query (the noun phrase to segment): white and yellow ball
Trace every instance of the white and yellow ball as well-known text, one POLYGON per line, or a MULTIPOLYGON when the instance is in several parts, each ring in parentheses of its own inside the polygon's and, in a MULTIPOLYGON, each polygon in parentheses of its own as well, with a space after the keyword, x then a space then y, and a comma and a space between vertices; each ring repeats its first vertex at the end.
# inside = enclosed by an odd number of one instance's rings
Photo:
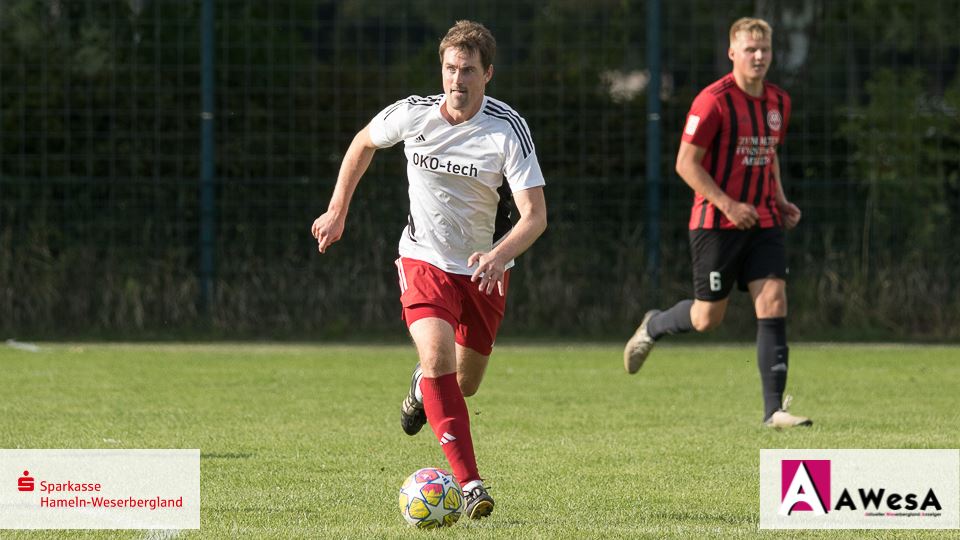
POLYGON ((409 524, 421 528, 436 528, 450 526, 456 523, 462 514, 463 498, 461 488, 454 476, 441 469, 433 468, 423 468, 410 475, 401 486, 399 493, 399 505, 402 515, 409 524))

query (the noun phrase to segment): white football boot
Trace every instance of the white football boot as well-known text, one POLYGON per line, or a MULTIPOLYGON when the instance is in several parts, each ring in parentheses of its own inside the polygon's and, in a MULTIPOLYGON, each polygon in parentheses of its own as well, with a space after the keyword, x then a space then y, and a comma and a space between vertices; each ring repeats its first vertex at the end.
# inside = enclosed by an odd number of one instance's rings
POLYGON ((776 429, 782 429, 803 426, 812 426, 812 420, 806 417, 798 416, 792 414, 787 411, 792 400, 792 395, 785 395, 781 409, 773 413, 764 423, 765 426, 776 429))
POLYGON ((624 367, 627 373, 632 374, 636 373, 642 366, 654 346, 655 342, 650 336, 647 330, 647 324, 652 317, 660 312, 660 310, 649 310, 644 316, 641 323, 633 335, 626 344, 623 355, 624 361, 624 367))

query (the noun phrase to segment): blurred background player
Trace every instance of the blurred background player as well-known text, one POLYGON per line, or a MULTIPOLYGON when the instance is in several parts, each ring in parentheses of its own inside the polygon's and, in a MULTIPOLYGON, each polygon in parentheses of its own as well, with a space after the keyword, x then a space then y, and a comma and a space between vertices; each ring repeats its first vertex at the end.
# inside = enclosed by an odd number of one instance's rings
POLYGON ((448 31, 439 48, 444 93, 428 97, 410 96, 387 107, 356 135, 345 155, 327 211, 313 222, 312 231, 321 254, 342 236, 350 200, 375 151, 403 141, 407 163, 410 205, 408 223, 401 236, 397 262, 403 316, 420 357, 401 409, 401 423, 405 432, 414 436, 428 420, 465 495, 465 514, 475 519, 489 515, 495 505, 479 476, 464 396, 474 395, 482 380, 503 315, 513 259, 522 253, 546 230, 546 208, 543 190, 544 181, 527 124, 510 106, 485 95, 485 86, 492 79, 496 42, 487 28, 477 22, 459 21, 448 31), (516 224, 511 227, 511 198, 520 214, 516 224))
POLYGON ((750 292, 757 318, 757 354, 764 405, 764 424, 777 428, 812 425, 811 420, 788 413, 789 397, 784 398, 788 367, 786 332, 787 301, 785 280, 787 273, 784 230, 794 228, 802 217, 798 207, 786 200, 776 148, 784 140, 792 108, 788 93, 764 80, 772 60, 772 28, 763 19, 739 18, 730 29, 728 55, 733 64, 732 72, 704 89, 694 100, 686 120, 675 171, 696 192, 689 222, 695 300, 685 299, 665 311, 649 310, 624 349, 624 367, 631 375, 640 369, 657 340, 663 336, 696 330, 701 333, 717 326, 723 321, 733 283, 750 292))

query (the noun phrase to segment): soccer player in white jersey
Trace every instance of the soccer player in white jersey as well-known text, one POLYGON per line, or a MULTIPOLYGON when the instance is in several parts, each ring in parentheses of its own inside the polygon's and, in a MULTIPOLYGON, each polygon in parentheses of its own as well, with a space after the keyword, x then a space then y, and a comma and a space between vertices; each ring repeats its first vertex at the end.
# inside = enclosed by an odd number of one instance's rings
POLYGON ((475 394, 482 380, 503 315, 513 259, 529 248, 545 229, 547 221, 542 176, 527 123, 508 105, 485 95, 485 86, 492 79, 496 42, 487 28, 474 21, 458 21, 440 42, 439 50, 444 94, 426 97, 410 96, 387 107, 356 135, 345 155, 328 209, 311 226, 321 254, 342 236, 351 196, 376 151, 403 142, 406 156, 410 204, 408 223, 399 240, 398 270, 403 316, 420 358, 401 408, 401 425, 412 436, 428 421, 465 493, 465 514, 475 519, 489 515, 495 506, 479 475, 469 425, 469 414, 464 397, 475 394), (511 198, 520 217, 511 228, 511 198))

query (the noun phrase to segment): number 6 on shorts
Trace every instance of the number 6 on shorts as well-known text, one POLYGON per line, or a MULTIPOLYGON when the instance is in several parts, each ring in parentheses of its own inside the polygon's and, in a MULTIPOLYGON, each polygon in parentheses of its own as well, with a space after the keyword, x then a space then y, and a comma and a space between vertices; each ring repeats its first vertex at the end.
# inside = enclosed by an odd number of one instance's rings
POLYGON ((722 287, 721 276, 720 272, 716 271, 709 272, 709 283, 711 291, 720 291, 722 287))

